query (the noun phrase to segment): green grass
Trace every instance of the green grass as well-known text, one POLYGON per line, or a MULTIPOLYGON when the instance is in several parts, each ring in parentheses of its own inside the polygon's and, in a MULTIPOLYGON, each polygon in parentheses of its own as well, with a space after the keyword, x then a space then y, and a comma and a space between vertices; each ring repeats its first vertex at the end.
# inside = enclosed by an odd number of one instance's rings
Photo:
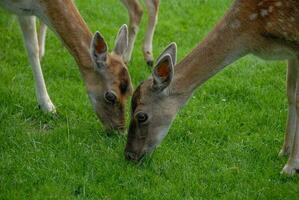
MULTIPOLYGON (((58 110, 58 116, 44 115, 37 107, 33 85, 32 73, 24 49, 20 30, 16 19, 5 11, 1 10, 0 17, 0 199, 153 199, 297 199, 299 190, 299 176, 288 178, 278 174, 287 160, 276 157, 283 142, 287 111, 285 91, 285 79, 286 67, 284 62, 265 62, 252 56, 245 57, 214 77, 198 90, 178 116, 166 138, 150 159, 140 165, 134 165, 124 160, 123 151, 126 140, 125 136, 107 135, 95 117, 88 99, 75 62, 52 33, 47 36, 46 56, 42 63, 49 93, 58 110)), ((184 1, 162 0, 156 34, 154 40, 154 55, 157 56, 169 42, 176 41, 178 45, 178 56, 180 61, 209 32, 231 3, 231 0, 196 0, 184 1)), ((92 31, 100 30, 108 42, 111 50, 118 28, 128 21, 126 10, 117 0, 77 0, 77 5, 92 31)), ((129 69, 135 86, 149 75, 149 71, 144 63, 140 49, 146 23, 144 16, 134 52, 134 57, 129 69)))

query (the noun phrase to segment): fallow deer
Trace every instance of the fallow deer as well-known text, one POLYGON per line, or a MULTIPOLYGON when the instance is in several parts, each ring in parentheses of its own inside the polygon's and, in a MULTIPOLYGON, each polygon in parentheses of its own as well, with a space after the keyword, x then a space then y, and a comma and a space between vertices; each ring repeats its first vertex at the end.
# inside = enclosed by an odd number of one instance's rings
POLYGON ((54 31, 58 36, 77 62, 91 102, 98 117, 107 128, 123 129, 125 124, 124 119, 125 114, 124 111, 125 102, 132 91, 131 80, 126 66, 123 60, 123 56, 128 44, 128 31, 126 25, 122 26, 117 37, 115 47, 112 53, 108 53, 108 47, 99 31, 93 36, 77 9, 71 0, 33 0, 29 1, 25 0, 1 0, 0 5, 6 9, 17 15, 23 33, 25 44, 28 54, 36 84, 36 92, 39 105, 45 112, 55 112, 55 107, 49 97, 44 80, 40 64, 38 42, 34 15, 36 16, 54 31))
POLYGON ((176 46, 173 44, 168 47, 164 53, 160 56, 151 76, 138 86, 133 95, 132 102, 132 111, 127 143, 125 151, 125 155, 127 159, 136 161, 141 159, 145 154, 151 152, 161 141, 167 133, 170 126, 177 113, 197 88, 214 75, 228 65, 240 58, 248 54, 253 54, 266 59, 288 60, 287 91, 289 109, 285 140, 284 144, 279 155, 289 155, 288 161, 281 172, 293 176, 299 169, 299 50, 299 2, 295 0, 236 0, 232 6, 222 19, 201 43, 178 64, 175 65, 176 46))
MULTIPOLYGON (((129 32, 128 39, 129 37, 128 47, 124 54, 124 60, 127 64, 131 59, 132 53, 134 46, 136 37, 139 30, 139 26, 142 18, 143 13, 143 9, 138 0, 120 0, 124 4, 128 11, 129 17, 129 32)), ((159 4, 159 0, 145 0, 146 5, 148 12, 148 22, 147 29, 143 44, 143 52, 144 58, 149 67, 153 65, 152 42, 156 24, 157 23, 159 4)), ((39 39, 39 47, 40 59, 44 55, 45 51, 45 43, 46 31, 47 27, 42 22, 40 26, 39 39)))

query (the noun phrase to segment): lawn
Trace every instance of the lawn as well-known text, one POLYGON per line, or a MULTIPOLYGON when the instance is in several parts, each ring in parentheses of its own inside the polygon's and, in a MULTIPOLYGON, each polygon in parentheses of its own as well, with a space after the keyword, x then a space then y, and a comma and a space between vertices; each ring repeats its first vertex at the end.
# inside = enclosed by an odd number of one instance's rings
MULTIPOLYGON (((57 115, 45 115, 37 107, 32 74, 23 45, 21 33, 16 18, 1 9, 0 14, 0 172, 0 199, 178 199, 298 199, 299 185, 299 174, 291 179, 279 174, 287 159, 277 157, 283 141, 287 111, 287 106, 285 82, 286 66, 285 62, 266 62, 252 56, 243 58, 214 77, 198 90, 176 119, 167 137, 153 155, 142 164, 135 165, 125 161, 123 152, 126 140, 125 136, 106 133, 96 117, 87 96, 75 62, 52 32, 48 34, 46 52, 42 65, 49 93, 58 111, 57 115)), ((169 42, 176 41, 178 45, 178 60, 182 59, 207 34, 229 6, 233 0, 193 0, 183 1, 161 0, 159 19, 154 40, 154 55, 157 56, 169 42)), ((100 30, 112 48, 118 28, 128 21, 127 11, 118 0, 76 0, 77 4, 84 18, 93 32, 100 30)), ((129 68, 135 87, 151 73, 142 59, 141 45, 147 20, 145 16, 142 21, 141 29, 129 68)))

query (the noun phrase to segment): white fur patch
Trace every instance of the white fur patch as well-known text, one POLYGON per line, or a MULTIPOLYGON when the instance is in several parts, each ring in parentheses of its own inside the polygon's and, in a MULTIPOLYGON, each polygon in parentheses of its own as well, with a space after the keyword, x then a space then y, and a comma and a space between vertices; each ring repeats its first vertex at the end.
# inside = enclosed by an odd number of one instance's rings
POLYGON ((282 2, 278 1, 280 2, 276 2, 275 5, 277 7, 278 7, 282 6, 282 2))
POLYGON ((264 17, 268 15, 268 11, 264 9, 262 9, 260 13, 262 17, 264 17))
POLYGON ((97 101, 96 98, 96 94, 95 96, 92 92, 88 92, 88 95, 91 101, 93 108, 96 109, 95 104, 96 106, 97 101))
POLYGON ((232 29, 236 29, 240 27, 241 26, 241 22, 238 20, 236 19, 232 21, 230 25, 230 26, 232 29))
POLYGON ((169 128, 170 127, 164 127, 160 129, 158 135, 157 133, 156 141, 157 141, 156 145, 159 145, 165 137, 167 135, 169 128))
POLYGON ((250 21, 251 19, 252 21, 257 19, 258 15, 257 13, 254 13, 250 15, 249 17, 250 21))

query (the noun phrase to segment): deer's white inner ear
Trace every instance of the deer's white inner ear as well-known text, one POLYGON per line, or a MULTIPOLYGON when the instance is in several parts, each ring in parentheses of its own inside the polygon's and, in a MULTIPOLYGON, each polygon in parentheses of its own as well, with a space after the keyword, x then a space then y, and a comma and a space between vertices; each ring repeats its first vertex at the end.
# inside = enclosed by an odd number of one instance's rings
POLYGON ((121 56, 124 54, 128 46, 128 30, 127 25, 124 24, 120 29, 118 35, 116 39, 115 46, 114 50, 113 51, 117 54, 121 56))

